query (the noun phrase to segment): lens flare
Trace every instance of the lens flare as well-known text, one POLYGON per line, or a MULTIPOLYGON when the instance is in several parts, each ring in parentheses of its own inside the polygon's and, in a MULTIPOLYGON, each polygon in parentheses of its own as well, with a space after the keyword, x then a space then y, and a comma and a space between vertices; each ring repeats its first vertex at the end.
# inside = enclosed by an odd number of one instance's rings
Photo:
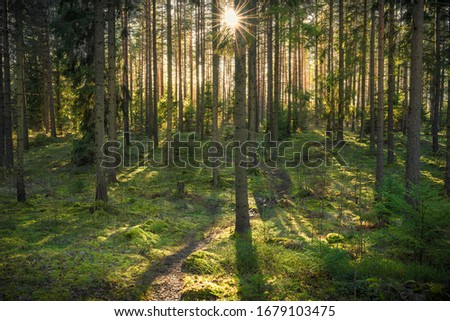
POLYGON ((224 13, 223 20, 223 21, 227 28, 232 29, 236 29, 239 23, 239 19, 238 16, 233 8, 227 8, 224 13))

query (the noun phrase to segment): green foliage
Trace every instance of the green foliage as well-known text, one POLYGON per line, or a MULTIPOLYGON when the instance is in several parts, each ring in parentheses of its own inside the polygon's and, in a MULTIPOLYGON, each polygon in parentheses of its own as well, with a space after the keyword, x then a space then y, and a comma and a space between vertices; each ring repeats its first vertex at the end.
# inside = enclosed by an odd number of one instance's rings
POLYGON ((184 288, 181 293, 181 299, 184 301, 214 301, 224 296, 225 292, 224 288, 214 283, 207 281, 202 282, 194 283, 184 288))
POLYGON ((191 273, 200 275, 209 274, 220 274, 223 270, 219 262, 220 258, 216 255, 212 253, 204 251, 198 251, 193 253, 184 261, 182 266, 184 270, 191 273))
POLYGON ((345 241, 345 237, 341 234, 337 233, 330 233, 326 235, 326 241, 330 244, 332 244, 341 243, 345 241))

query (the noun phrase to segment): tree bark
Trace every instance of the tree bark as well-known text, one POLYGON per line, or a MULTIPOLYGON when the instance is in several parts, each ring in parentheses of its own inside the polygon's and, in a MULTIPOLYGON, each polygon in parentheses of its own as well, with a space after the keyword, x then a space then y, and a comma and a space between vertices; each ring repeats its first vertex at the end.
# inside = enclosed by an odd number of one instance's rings
POLYGON ((408 112, 408 120, 406 170, 406 201, 417 210, 420 205, 420 200, 417 196, 417 189, 420 182, 420 140, 422 96, 423 92, 423 52, 424 4, 424 0, 413 0, 412 13, 413 18, 412 25, 411 56, 410 89, 410 104, 408 112))
POLYGON ((1 36, 2 36, 3 48, 3 64, 4 72, 3 91, 4 113, 4 129, 5 151, 5 155, 4 164, 6 168, 10 169, 14 168, 13 142, 12 135, 12 120, 11 97, 11 85, 10 62, 9 28, 8 19, 8 0, 3 0, 3 10, 2 15, 3 19, 1 28, 3 28, 1 36))
POLYGON ((376 184, 377 200, 381 200, 381 190, 383 186, 384 174, 384 100, 384 0, 378 0, 378 11, 379 17, 378 26, 379 30, 378 37, 378 97, 377 120, 377 143, 376 166, 376 184))
POLYGON ((375 116, 375 9, 372 2, 371 14, 370 47, 370 55, 369 78, 369 93, 370 115, 370 150, 372 154, 375 150, 375 123, 376 125, 375 116))
POLYGON ((159 145, 158 124, 158 105, 159 101, 158 68, 157 41, 157 26, 156 22, 157 12, 157 7, 156 0, 152 0, 152 34, 153 66, 153 136, 155 149, 159 145))
MULTIPOLYGON (((166 138, 167 144, 170 144, 172 137, 172 120, 173 98, 172 70, 172 59, 173 55, 172 48, 172 23, 171 4, 171 0, 167 0, 166 4, 167 16, 167 75, 168 79, 167 86, 167 127, 166 138)), ((171 148, 168 148, 167 150, 168 156, 167 154, 169 165, 172 159, 171 154, 171 148)))
POLYGON ((249 134, 248 136, 250 140, 254 140, 257 130, 258 125, 257 122, 257 76, 257 44, 256 37, 257 29, 256 8, 257 0, 250 0, 248 7, 248 14, 250 15, 249 22, 250 33, 249 37, 248 62, 248 124, 249 134))
POLYGON ((49 7, 49 0, 44 0, 43 5, 43 30, 44 52, 44 64, 45 92, 45 102, 48 108, 49 113, 50 125, 50 130, 52 138, 57 136, 56 128, 55 111, 53 89, 53 76, 51 54, 50 36, 49 7))
POLYGON ((388 114, 388 134, 387 132, 388 145, 387 164, 393 164, 395 160, 394 147, 394 119, 393 106, 394 102, 395 80, 395 63, 394 59, 395 51, 395 28, 394 24, 395 12, 395 6, 394 1, 391 1, 389 5, 389 14, 388 49, 388 114))
MULTIPOLYGON (((235 34, 236 39, 235 48, 235 108, 234 112, 235 132, 235 139, 240 145, 247 139, 246 126, 246 45, 244 35, 236 29, 235 34)), ((250 229, 248 198, 247 171, 245 167, 241 165, 241 161, 245 159, 245 150, 241 150, 235 153, 235 186, 236 208, 236 216, 235 229, 236 233, 241 234, 248 232, 250 229)), ((240 4, 240 0, 235 0, 235 8, 240 4)))
POLYGON ((178 88, 178 131, 181 132, 183 131, 183 121, 184 117, 183 102, 183 75, 182 70, 183 72, 182 63, 182 28, 181 5, 181 1, 177 0, 177 19, 178 41, 178 75, 179 79, 178 88))
POLYGON ((128 40, 129 36, 128 25, 128 12, 129 0, 125 0, 124 4, 121 11, 122 27, 122 56, 123 60, 122 81, 122 107, 123 117, 124 135, 125 145, 128 146, 131 144, 130 132, 129 117, 129 103, 130 99, 129 84, 129 70, 128 47, 128 40))
POLYGON ((366 67, 367 61, 367 20, 368 16, 367 11, 367 4, 368 0, 364 0, 363 11, 363 37, 361 45, 362 57, 361 70, 361 103, 360 126, 360 138, 362 139, 365 135, 365 130, 366 108, 366 73, 367 65, 366 67))
MULTIPOLYGON (((213 50, 212 65, 213 80, 212 105, 212 135, 213 141, 219 142, 218 119, 219 92, 219 68, 220 58, 217 51, 219 43, 218 39, 219 23, 217 20, 219 13, 217 0, 212 0, 213 30, 213 41, 212 46, 213 50)), ((212 173, 212 182, 215 189, 219 186, 219 167, 214 166, 212 173)))
POLYGON ((25 68, 23 32, 23 4, 22 0, 16 0, 15 10, 16 30, 16 95, 17 103, 16 101, 17 115, 17 163, 16 167, 17 191, 17 202, 26 202, 26 197, 24 177, 24 164, 25 142, 25 128, 24 124, 25 112, 25 95, 24 80, 25 68))
MULTIPOLYGON (((115 0, 109 0, 108 5, 108 53, 108 109, 107 113, 108 135, 109 141, 117 141, 116 115, 117 109, 116 103, 117 91, 116 82, 117 82, 116 75, 116 27, 115 29, 116 5, 115 0)), ((108 180, 113 183, 117 181, 115 168, 110 168, 108 171, 108 180)))
POLYGON ((344 106, 345 102, 344 89, 344 72, 345 74, 344 67, 344 0, 339 0, 339 72, 338 89, 339 93, 338 104, 338 112, 337 135, 337 141, 343 141, 344 137, 343 131, 344 129, 344 106))
POLYGON ((104 19, 104 0, 95 0, 94 4, 95 24, 95 105, 95 140, 96 162, 96 200, 106 202, 107 200, 107 185, 103 165, 102 167, 103 156, 104 132, 104 107, 105 89, 104 76, 105 62, 104 19))
MULTIPOLYGON (((4 97, 3 74, 3 41, 0 41, 0 167, 4 167, 5 165, 6 150, 5 145, 5 112, 4 97)), ((0 25, 3 29, 3 2, 0 2, 0 25)))
MULTIPOLYGON (((449 198, 450 198, 450 78, 448 75, 447 79, 448 83, 447 90, 448 90, 447 97, 447 107, 446 128, 446 162, 445 187, 446 193, 449 198)), ((448 58, 450 62, 450 50, 448 50, 448 58)), ((449 20, 450 22, 450 9, 449 7, 448 14, 449 20)), ((448 31, 450 34, 450 25, 449 23, 448 31)))
POLYGON ((435 21, 435 59, 433 81, 433 85, 434 91, 432 101, 432 106, 433 110, 432 117, 432 149, 433 153, 437 153, 439 149, 439 141, 438 137, 439 131, 439 118, 440 92, 441 60, 441 48, 440 44, 441 40, 440 23, 440 6, 438 0, 435 3, 436 8, 435 21))

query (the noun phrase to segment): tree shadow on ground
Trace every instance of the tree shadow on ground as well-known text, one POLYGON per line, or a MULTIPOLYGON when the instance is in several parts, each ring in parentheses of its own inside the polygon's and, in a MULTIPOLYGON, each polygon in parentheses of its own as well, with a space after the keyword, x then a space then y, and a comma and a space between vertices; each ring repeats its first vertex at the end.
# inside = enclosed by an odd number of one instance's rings
POLYGON ((261 301, 267 299, 268 289, 266 276, 261 273, 257 252, 257 250, 253 242, 251 233, 247 233, 249 234, 237 235, 235 237, 236 258, 237 272, 238 272, 237 276, 239 280, 238 289, 238 294, 240 299, 246 301, 261 301))

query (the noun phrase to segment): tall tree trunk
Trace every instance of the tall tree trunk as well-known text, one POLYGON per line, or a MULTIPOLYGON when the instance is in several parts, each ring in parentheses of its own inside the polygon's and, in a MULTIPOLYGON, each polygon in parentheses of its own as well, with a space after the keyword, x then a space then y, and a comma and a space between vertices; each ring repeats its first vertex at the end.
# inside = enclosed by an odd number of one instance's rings
POLYGON ((183 102, 183 75, 182 70, 183 72, 182 65, 182 28, 181 5, 181 1, 177 0, 177 19, 178 41, 178 75, 179 79, 178 88, 178 131, 181 132, 183 131, 183 121, 184 117, 183 102))
POLYGON ((377 200, 381 200, 381 190, 383 185, 384 175, 384 136, 384 0, 379 0, 378 5, 379 20, 378 25, 379 30, 378 37, 378 97, 377 120, 377 143, 376 166, 376 182, 377 200))
POLYGON ((390 1, 389 8, 389 14, 388 49, 388 114, 388 134, 387 132, 388 145, 387 164, 393 164, 395 160, 394 151, 394 119, 393 106, 394 102, 395 80, 395 64, 394 60, 395 50, 395 28, 394 24, 395 12, 395 6, 394 1, 390 1))
POLYGON ((154 124, 153 117, 154 119, 154 110, 153 106, 154 100, 153 101, 152 78, 152 47, 153 47, 152 43, 153 39, 152 35, 151 14, 151 0, 146 0, 146 127, 147 135, 150 139, 153 136, 154 132, 153 128, 154 124))
POLYGON ((249 42, 248 57, 248 119, 249 139, 254 141, 257 130, 257 93, 257 44, 256 37, 257 29, 256 8, 257 0, 250 0, 248 7, 250 35, 249 42))
POLYGON ((3 0, 3 10, 2 15, 3 19, 1 28, 3 28, 1 36, 2 36, 3 48, 3 59, 4 76, 3 87, 4 115, 4 128, 5 150, 5 156, 4 163, 6 168, 12 169, 14 165, 13 149, 12 128, 12 121, 11 98, 11 86, 10 63, 10 55, 8 14, 8 0, 3 0))
POLYGON ((333 5, 333 0, 329 0, 329 5, 328 3, 329 8, 328 31, 328 41, 327 73, 328 77, 327 92, 328 99, 329 109, 327 120, 327 131, 331 132, 335 129, 334 118, 335 111, 334 92, 334 79, 333 62, 334 58, 333 49, 334 40, 333 19, 334 14, 333 5))
POLYGON ((201 102, 200 107, 201 114, 200 125, 200 139, 203 140, 205 132, 204 118, 205 110, 205 80, 206 82, 205 74, 206 60, 205 62, 206 57, 206 53, 205 46, 206 41, 205 18, 205 0, 200 0, 200 11, 201 13, 200 18, 201 24, 200 31, 200 35, 201 65, 201 94, 200 98, 201 102))
POLYGON ((153 57, 153 136, 155 149, 159 145, 158 124, 158 112, 159 94, 158 87, 159 89, 158 82, 158 66, 157 43, 157 26, 156 22, 157 12, 157 7, 156 0, 152 0, 152 39, 153 45, 152 43, 153 57))
POLYGON ((366 103, 366 86, 367 52, 367 20, 368 16, 367 11, 367 4, 368 0, 364 0, 363 11, 364 9, 363 18, 363 36, 361 46, 362 55, 361 72, 361 100, 360 129, 360 136, 361 140, 365 135, 366 103))
POLYGON ((44 74, 45 80, 45 101, 48 107, 49 112, 50 126, 51 136, 56 138, 57 134, 56 130, 55 109, 54 105, 53 84, 53 76, 51 55, 50 36, 49 8, 49 0, 44 0, 43 17, 44 21, 43 23, 44 57, 45 70, 44 74))
MULTIPOLYGON (((319 71, 319 60, 318 43, 319 37, 317 33, 314 38, 314 46, 315 58, 314 65, 315 63, 314 80, 315 91, 314 96, 314 121, 316 128, 319 124, 319 71)), ((315 23, 317 27, 318 25, 318 0, 315 0, 315 23)), ((289 50, 289 55, 291 54, 291 50, 289 50)), ((291 40, 289 36, 289 38, 289 43, 291 40)), ((290 66, 289 68, 289 73, 290 71, 290 66)))
POLYGON ((370 115, 370 150, 372 154, 375 150, 375 126, 376 122, 375 117, 376 113, 375 112, 375 22, 376 24, 375 17, 375 9, 372 3, 371 13, 370 48, 370 55, 369 78, 369 93, 370 115))
POLYGON ((196 4, 195 35, 196 39, 195 40, 195 75, 196 91, 195 89, 196 95, 195 103, 196 113, 196 134, 201 137, 201 123, 202 119, 201 110, 201 105, 200 103, 201 99, 200 94, 201 96, 200 79, 200 70, 201 42, 200 44, 201 38, 200 36, 201 32, 200 2, 199 0, 196 4))
MULTIPOLYGON (((448 197, 450 197, 450 75, 447 75, 447 83, 448 81, 447 90, 447 105, 446 128, 446 165, 445 184, 445 189, 448 197)), ((448 19, 450 22, 450 7, 448 10, 448 19)), ((450 50, 448 50, 448 58, 450 62, 450 50)), ((450 24, 449 22, 448 31, 450 35, 450 24)))
POLYGON ((404 99, 402 103, 402 131, 403 135, 407 135, 407 127, 408 103, 408 93, 409 95, 408 88, 408 66, 406 63, 404 66, 404 70, 403 89, 404 99))
MULTIPOLYGON (((108 23, 108 112, 107 110, 108 137, 110 141, 117 141, 116 115, 117 109, 116 103, 117 91, 116 82, 116 33, 115 21, 116 15, 116 5, 115 0, 109 0, 108 5, 107 19, 108 23)), ((109 182, 117 182, 115 167, 108 170, 108 178, 109 182)))
MULTIPOLYGON (((4 97, 3 74, 3 41, 0 41, 0 167, 4 167, 5 165, 6 150, 5 145, 5 112, 4 97)), ((3 2, 0 2, 0 27, 3 28, 3 2)))
POLYGON ((423 82, 423 56, 424 0, 413 0, 412 13, 413 18, 412 25, 411 56, 410 89, 410 104, 408 114, 407 151, 406 162, 406 199, 408 203, 416 209, 419 209, 420 201, 417 195, 417 189, 420 182, 420 141, 421 119, 421 113, 423 82))
POLYGON ((275 120, 274 118, 273 89, 273 18, 271 14, 267 18, 267 101, 268 123, 268 128, 273 138, 274 132, 273 134, 274 128, 273 128, 275 120))
MULTIPOLYGON (((172 70, 172 58, 173 54, 172 49, 172 23, 171 4, 171 0, 167 0, 166 4, 167 16, 167 76, 168 80, 167 85, 167 131, 166 136, 167 144, 170 144, 172 137, 172 120, 173 98, 172 70)), ((168 159, 169 165, 172 159, 171 154, 171 150, 172 149, 168 148, 168 159)))
MULTIPOLYGON (((213 141, 219 142, 218 119, 219 92, 219 68, 220 58, 217 52, 219 43, 218 38, 218 34, 219 30, 217 18, 219 14, 218 5, 217 0, 212 0, 212 10, 213 20, 212 24, 213 36, 213 56, 212 69, 213 76, 212 109, 212 135, 213 141)), ((216 189, 219 185, 219 168, 216 166, 214 166, 212 172, 212 179, 213 185, 216 189)))
POLYGON ((130 133, 129 116, 130 106, 129 77, 128 40, 129 36, 128 23, 128 14, 129 0, 125 0, 124 4, 121 11, 122 27, 122 56, 123 60, 122 81, 122 98, 123 100, 122 105, 125 145, 129 146, 131 142, 130 133))
POLYGON ((440 44, 441 40, 440 23, 440 5, 438 0, 435 3, 436 8, 435 19, 435 58, 433 82, 433 86, 434 92, 432 98, 432 105, 433 111, 432 116, 432 149, 433 153, 437 153, 439 149, 439 141, 438 137, 439 131, 439 118, 440 92, 440 88, 441 80, 440 82, 441 64, 441 48, 440 44))
MULTIPOLYGON (((287 133, 289 137, 291 135, 292 113, 292 72, 291 74, 292 66, 292 41, 291 36, 289 36, 288 43, 288 70, 287 74, 288 78, 288 86, 287 90, 288 98, 287 122, 287 133)), ((293 32, 292 31, 292 16, 290 13, 289 18, 289 33, 293 32)))
POLYGON ((343 131, 344 129, 344 106, 345 102, 344 89, 344 72, 345 74, 344 67, 344 0, 339 0, 339 77, 338 84, 339 90, 338 113, 337 136, 337 141, 343 141, 344 137, 343 131))
MULTIPOLYGON (((235 140, 241 145, 247 140, 246 119, 246 45, 244 36, 238 29, 235 32, 236 41, 235 46, 235 108, 234 112, 235 134, 235 140)), ((246 168, 240 162, 245 160, 245 152, 242 147, 235 155, 235 186, 236 208, 236 216, 235 229, 236 233, 240 234, 248 232, 250 228, 248 199, 247 172, 246 168)), ((235 7, 239 6, 240 0, 235 0, 235 7)))
POLYGON ((26 109, 25 102, 24 78, 25 70, 23 31, 23 4, 22 0, 16 0, 15 10, 16 30, 16 97, 17 101, 16 105, 17 111, 17 163, 16 167, 17 191, 17 202, 26 202, 26 197, 24 177, 24 163, 25 141, 25 130, 24 126, 25 110, 26 109))
POLYGON ((94 4, 95 18, 95 99, 95 140, 96 162, 96 200, 106 202, 107 200, 107 182, 102 164, 103 158, 104 130, 104 107, 105 89, 104 76, 105 62, 104 19, 104 0, 95 0, 94 4))
MULTIPOLYGON (((281 94, 280 63, 281 58, 280 55, 281 54, 280 47, 281 38, 280 25, 280 14, 275 12, 274 17, 275 28, 274 51, 274 75, 273 86, 274 86, 273 113, 272 136, 273 141, 278 141, 279 137, 279 128, 278 124, 279 120, 280 98, 281 94)), ((272 159, 277 159, 276 149, 273 149, 272 159)), ((273 1, 275 5, 279 4, 277 0, 273 1)))

